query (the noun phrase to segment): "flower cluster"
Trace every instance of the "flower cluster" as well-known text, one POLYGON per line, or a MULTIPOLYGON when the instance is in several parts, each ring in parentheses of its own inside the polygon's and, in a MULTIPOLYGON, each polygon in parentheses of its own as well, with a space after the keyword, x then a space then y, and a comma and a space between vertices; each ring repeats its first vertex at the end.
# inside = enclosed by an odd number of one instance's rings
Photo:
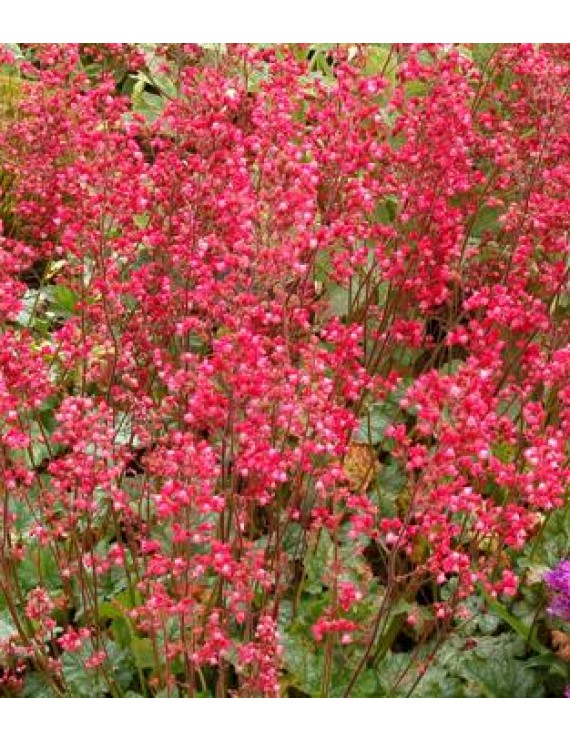
POLYGON ((552 590, 553 596, 549 606, 549 612, 553 615, 560 618, 565 621, 570 622, 570 561, 564 559, 554 568, 545 574, 544 580, 550 590, 552 590))

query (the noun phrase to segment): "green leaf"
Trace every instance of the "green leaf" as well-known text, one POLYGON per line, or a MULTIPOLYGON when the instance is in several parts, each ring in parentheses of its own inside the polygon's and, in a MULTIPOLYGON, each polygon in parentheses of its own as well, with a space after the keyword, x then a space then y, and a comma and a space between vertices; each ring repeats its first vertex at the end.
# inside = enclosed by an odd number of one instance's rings
POLYGON ((74 311, 77 301, 77 296, 71 289, 63 285, 55 286, 52 294, 57 306, 70 313, 74 311))
POLYGON ((390 224, 395 221, 398 211, 399 204, 397 198, 394 196, 388 196, 376 206, 374 214, 374 221, 385 224, 390 224))
POLYGON ((145 84, 147 83, 159 89, 160 93, 168 98, 175 98, 178 94, 178 90, 174 81, 167 75, 158 71, 159 67, 159 61, 153 62, 151 61, 150 65, 151 69, 150 75, 143 72, 139 72, 139 81, 142 80, 145 84))
POLYGON ((106 643, 109 660, 107 669, 119 687, 122 692, 127 691, 132 683, 134 678, 134 668, 128 651, 119 647, 114 641, 107 641, 106 643))
POLYGON ((486 65, 497 48, 498 44, 488 43, 478 43, 473 45, 472 54, 472 58, 479 67, 482 68, 486 65))
POLYGON ((399 412, 398 406, 392 402, 386 402, 382 404, 375 404, 371 406, 368 412, 362 419, 356 437, 356 441, 375 445, 381 442, 384 438, 386 428, 395 421, 395 417, 399 412))
POLYGON ((16 319, 16 322, 20 325, 26 327, 30 326, 31 319, 39 300, 40 292, 36 289, 28 289, 25 293, 22 302, 22 309, 16 319))
POLYGON ((140 443, 139 438, 135 435, 133 435, 133 422, 132 415, 126 412, 117 412, 115 419, 115 444, 121 446, 131 444, 136 448, 140 443))
POLYGON ((323 652, 321 648, 315 648, 314 642, 309 637, 293 633, 284 637, 284 656, 286 669, 293 679, 290 683, 311 697, 317 697, 320 693, 324 663, 323 652))
MULTIPOLYGON (((355 683, 351 692, 351 696, 357 698, 372 698, 385 697, 385 690, 382 685, 380 677, 378 673, 372 669, 367 669, 360 674, 355 683)), ((343 692, 346 686, 346 680, 341 687, 343 692)))
POLYGON ((492 598, 484 591, 485 600, 486 599, 492 612, 500 617, 526 642, 535 650, 540 653, 543 649, 540 643, 530 634, 530 630, 524 624, 521 620, 508 611, 506 607, 502 605, 499 601, 492 598))
POLYGON ((350 296, 348 288, 338 285, 332 285, 329 290, 329 303, 331 311, 335 316, 342 317, 347 316, 349 309, 349 300, 350 296))
POLYGON ((471 230, 471 235, 477 239, 487 232, 495 232, 499 227, 498 218, 501 212, 500 208, 492 207, 482 207, 478 214, 471 230))
POLYGON ((328 568, 332 560, 333 550, 333 543, 331 537, 325 530, 321 530, 315 547, 310 550, 306 559, 306 579, 304 591, 315 595, 322 593, 325 588, 323 582, 323 578, 328 572, 328 568))
POLYGON ((379 75, 383 70, 385 76, 392 80, 394 79, 395 65, 396 61, 394 56, 392 64, 387 64, 390 57, 390 45, 382 45, 374 44, 367 48, 366 62, 364 68, 364 74, 368 76, 375 75, 379 75))
POLYGON ((18 631, 15 626, 10 616, 7 612, 2 612, 0 615, 0 641, 8 638, 18 631))
MULTIPOLYGON (((450 698, 465 697, 465 691, 464 684, 460 677, 454 676, 448 672, 445 668, 436 664, 430 668, 419 684, 414 694, 424 697, 435 698, 450 698)), ((409 683, 402 686, 403 690, 410 688, 409 683)), ((401 694, 407 694, 404 690, 401 694)), ((412 677, 414 676, 412 671, 412 677)))
POLYGON ((112 678, 121 692, 126 692, 134 679, 134 671, 127 652, 112 641, 106 640, 105 645, 109 658, 104 667, 88 668, 84 664, 92 652, 92 646, 86 645, 78 652, 66 652, 62 659, 62 666, 64 678, 73 697, 102 697, 108 695, 110 690, 102 670, 104 668, 108 676, 112 678))
POLYGON ((570 682, 570 668, 567 663, 552 653, 542 653, 541 655, 533 657, 524 662, 527 669, 544 668, 570 682))
POLYGON ((479 659, 473 660, 467 665, 466 670, 467 675, 479 684, 483 695, 494 698, 539 697, 543 696, 542 688, 538 683, 536 677, 525 670, 525 663, 504 655, 502 656, 495 656, 491 659, 479 659))
POLYGON ((165 102, 161 96, 146 92, 142 92, 133 102, 133 107, 134 111, 143 115, 148 121, 153 122, 161 115, 164 108, 165 102))
POLYGON ((84 662, 89 658, 91 651, 89 647, 85 646, 78 652, 66 652, 62 659, 62 669, 64 678, 72 697, 81 697, 86 698, 103 697, 106 693, 106 684, 101 671, 97 669, 87 669, 84 662))
POLYGON ((407 479, 405 472, 401 466, 397 461, 391 460, 388 464, 382 467, 376 481, 376 489, 378 493, 381 515, 385 517, 395 517, 398 513, 398 505, 399 497, 406 487, 407 479))
POLYGON ((150 214, 145 212, 145 213, 136 214, 133 216, 133 220, 136 226, 143 229, 147 227, 149 223, 151 218, 150 214))
POLYGON ((134 637, 131 641, 130 649, 136 666, 140 669, 154 668, 155 663, 154 655, 150 639, 144 638, 134 637))
POLYGON ((37 672, 28 672, 25 676, 22 695, 27 698, 54 698, 56 695, 53 689, 43 675, 37 672))

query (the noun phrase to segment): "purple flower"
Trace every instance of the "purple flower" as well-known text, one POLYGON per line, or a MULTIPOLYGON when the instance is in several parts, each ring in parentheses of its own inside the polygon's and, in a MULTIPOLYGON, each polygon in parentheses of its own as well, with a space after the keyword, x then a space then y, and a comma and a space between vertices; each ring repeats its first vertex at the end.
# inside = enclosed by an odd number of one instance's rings
POLYGON ((545 574, 544 581, 553 593, 548 612, 553 615, 570 622, 570 560, 563 560, 553 569, 545 574))

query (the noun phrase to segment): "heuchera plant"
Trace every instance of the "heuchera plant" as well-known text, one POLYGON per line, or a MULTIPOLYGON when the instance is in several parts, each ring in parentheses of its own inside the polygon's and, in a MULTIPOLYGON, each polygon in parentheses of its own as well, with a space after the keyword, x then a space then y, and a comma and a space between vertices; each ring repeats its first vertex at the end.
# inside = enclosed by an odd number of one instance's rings
MULTIPOLYGON (((512 45, 484 48, 453 45, 340 46, 331 48, 169 45, 25 45, 2 53, 12 98, 0 110, 0 322, 0 451, 2 506, 0 531, 1 679, 4 692, 17 695, 34 672, 58 695, 74 693, 77 665, 89 677, 91 694, 280 696, 288 673, 286 642, 311 578, 319 583, 306 639, 323 657, 320 694, 329 696, 336 666, 349 667, 340 694, 356 694, 363 671, 387 652, 402 626, 420 642, 436 634, 440 641, 468 616, 464 601, 475 592, 494 599, 516 595, 519 580, 510 560, 565 501, 569 480, 570 358, 568 302, 570 177, 569 47, 512 45)), ((420 676, 427 664, 417 660, 412 670, 420 676)))

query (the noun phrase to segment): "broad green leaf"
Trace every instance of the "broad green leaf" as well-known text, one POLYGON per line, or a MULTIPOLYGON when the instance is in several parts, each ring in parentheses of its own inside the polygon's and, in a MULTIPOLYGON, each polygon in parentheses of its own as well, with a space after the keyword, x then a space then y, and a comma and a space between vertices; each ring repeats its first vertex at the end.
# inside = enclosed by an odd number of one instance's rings
POLYGON ((27 672, 25 676, 22 695, 27 698, 53 698, 57 696, 49 683, 43 675, 38 672, 33 671, 31 672, 27 672))
POLYGON ((152 646, 150 639, 136 637, 131 640, 130 649, 135 665, 140 669, 145 669, 154 667, 155 661, 152 646))
POLYGON ((62 659, 62 665, 63 675, 72 697, 87 698, 104 697, 107 691, 107 686, 100 670, 94 669, 86 669, 85 662, 89 657, 91 653, 88 647, 84 647, 78 652, 66 652, 62 659))
POLYGON ((494 232, 498 230, 499 226, 498 218, 501 212, 500 208, 492 207, 484 207, 481 208, 471 229, 471 235, 476 238, 479 238, 488 232, 494 232))
POLYGON ((526 671, 524 662, 505 656, 495 656, 491 659, 479 659, 470 661, 467 665, 466 670, 467 675, 478 683, 484 696, 496 698, 535 697, 543 697, 543 690, 535 675, 526 671))
POLYGON ((397 405, 389 402, 381 404, 375 404, 371 406, 368 412, 362 419, 356 437, 356 442, 364 442, 375 445, 381 442, 384 438, 384 434, 387 427, 395 422, 395 417, 399 412, 397 405))
POLYGON ((506 607, 502 605, 499 601, 492 598, 485 593, 485 597, 492 612, 493 612, 504 620, 515 632, 519 636, 529 643, 536 651, 540 652, 542 651, 542 647, 535 638, 531 635, 529 630, 525 624, 518 618, 508 611, 506 607))
POLYGON ((62 284, 46 287, 46 294, 51 301, 53 307, 59 315, 69 316, 74 312, 77 302, 77 296, 70 288, 62 284))
POLYGON ((8 638, 18 631, 15 626, 8 612, 2 612, 0 615, 0 641, 8 638))

